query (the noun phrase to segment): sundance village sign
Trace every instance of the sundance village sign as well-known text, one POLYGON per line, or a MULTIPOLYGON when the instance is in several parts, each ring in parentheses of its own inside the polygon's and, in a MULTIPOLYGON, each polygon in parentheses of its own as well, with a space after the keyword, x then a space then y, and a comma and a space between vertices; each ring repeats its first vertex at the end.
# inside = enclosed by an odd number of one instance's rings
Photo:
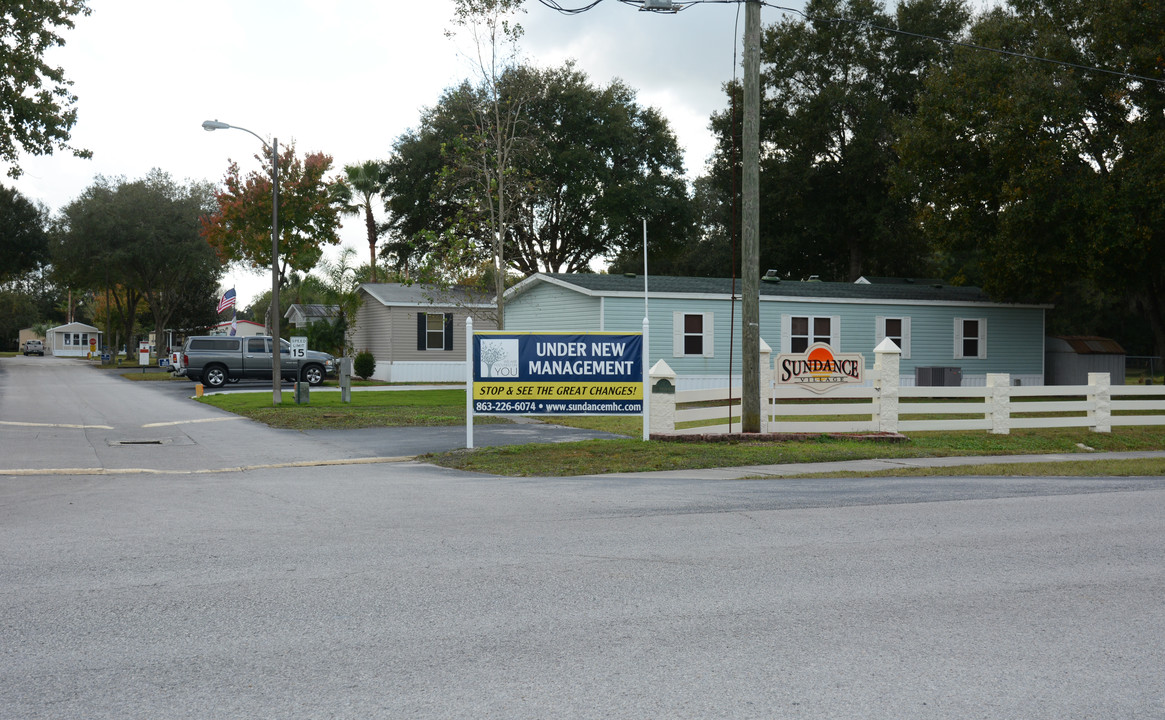
POLYGON ((777 384, 798 386, 817 393, 824 393, 846 384, 859 384, 863 383, 864 365, 864 356, 860 353, 847 354, 835 353, 825 343, 817 343, 807 348, 804 354, 782 354, 777 356, 777 384))

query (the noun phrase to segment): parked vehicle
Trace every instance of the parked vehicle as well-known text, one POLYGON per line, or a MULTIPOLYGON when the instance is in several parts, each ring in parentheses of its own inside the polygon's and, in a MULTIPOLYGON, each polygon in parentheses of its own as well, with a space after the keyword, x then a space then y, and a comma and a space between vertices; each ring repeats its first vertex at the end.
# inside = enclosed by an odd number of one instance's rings
MULTIPOLYGON (((214 336, 194 336, 186 339, 180 353, 175 354, 176 362, 171 364, 170 372, 217 389, 228 382, 236 382, 241 379, 272 379, 271 340, 270 336, 244 337, 214 336)), ((280 339, 281 374, 284 381, 304 381, 316 387, 328 376, 336 373, 336 359, 330 354, 308 350, 305 358, 291 358, 289 341, 280 339)))
POLYGON ((44 350, 43 341, 37 339, 32 340, 28 340, 24 343, 23 354, 26 356, 33 354, 43 356, 44 354, 44 350))

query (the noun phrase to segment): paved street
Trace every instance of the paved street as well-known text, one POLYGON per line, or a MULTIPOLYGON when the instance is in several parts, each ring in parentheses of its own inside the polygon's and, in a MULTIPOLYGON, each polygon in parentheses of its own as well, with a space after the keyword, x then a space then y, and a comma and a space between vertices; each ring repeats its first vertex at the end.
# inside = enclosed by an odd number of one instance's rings
POLYGON ((461 473, 394 458, 405 445, 372 436, 347 438, 278 431, 67 361, 17 357, 0 362, 0 718, 1162 718, 1165 714, 1165 486, 1163 478, 739 480, 706 473, 513 479, 461 473))

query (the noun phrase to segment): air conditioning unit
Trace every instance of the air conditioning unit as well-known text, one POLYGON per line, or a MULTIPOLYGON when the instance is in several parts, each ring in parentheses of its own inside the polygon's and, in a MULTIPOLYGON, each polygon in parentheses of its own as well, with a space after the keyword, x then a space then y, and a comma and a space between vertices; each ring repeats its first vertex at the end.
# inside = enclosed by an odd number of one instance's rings
POLYGON ((960 367, 915 367, 915 385, 922 387, 957 387, 962 385, 962 372, 960 367))

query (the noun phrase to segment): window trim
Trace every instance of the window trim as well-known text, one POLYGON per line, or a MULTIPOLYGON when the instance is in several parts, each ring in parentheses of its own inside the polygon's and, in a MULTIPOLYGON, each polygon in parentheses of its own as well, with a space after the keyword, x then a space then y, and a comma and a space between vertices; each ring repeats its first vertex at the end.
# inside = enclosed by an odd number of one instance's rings
POLYGON ((972 359, 987 359, 987 318, 972 318, 954 317, 954 339, 953 358, 957 360, 962 359, 969 359, 965 354, 963 349, 964 343, 964 321, 974 321, 978 323, 977 354, 969 357, 972 359))
POLYGON ((714 312, 695 312, 673 311, 673 357, 679 358, 688 357, 702 357, 709 358, 714 357, 714 312), (689 336, 685 331, 685 317, 702 315, 702 353, 685 353, 685 338, 689 336))
MULTIPOLYGON (((782 313, 781 318, 781 353, 792 353, 792 319, 797 318, 806 318, 811 331, 815 320, 822 319, 828 319, 830 323, 829 338, 827 343, 834 352, 841 352, 841 315, 818 315, 795 313, 782 313)), ((816 336, 810 332, 808 346, 812 346, 816 336)))
POLYGON ((432 312, 422 311, 417 313, 417 352, 452 351, 454 347, 453 312, 432 312), (429 317, 439 317, 442 321, 442 327, 440 331, 429 329, 429 317), (430 345, 430 335, 441 332, 442 342, 440 347, 430 345))
POLYGON ((886 322, 890 320, 900 320, 902 324, 902 331, 900 348, 902 359, 910 359, 911 355, 911 316, 877 316, 875 319, 876 323, 875 330, 875 348, 879 344, 887 337, 886 328, 886 322))

